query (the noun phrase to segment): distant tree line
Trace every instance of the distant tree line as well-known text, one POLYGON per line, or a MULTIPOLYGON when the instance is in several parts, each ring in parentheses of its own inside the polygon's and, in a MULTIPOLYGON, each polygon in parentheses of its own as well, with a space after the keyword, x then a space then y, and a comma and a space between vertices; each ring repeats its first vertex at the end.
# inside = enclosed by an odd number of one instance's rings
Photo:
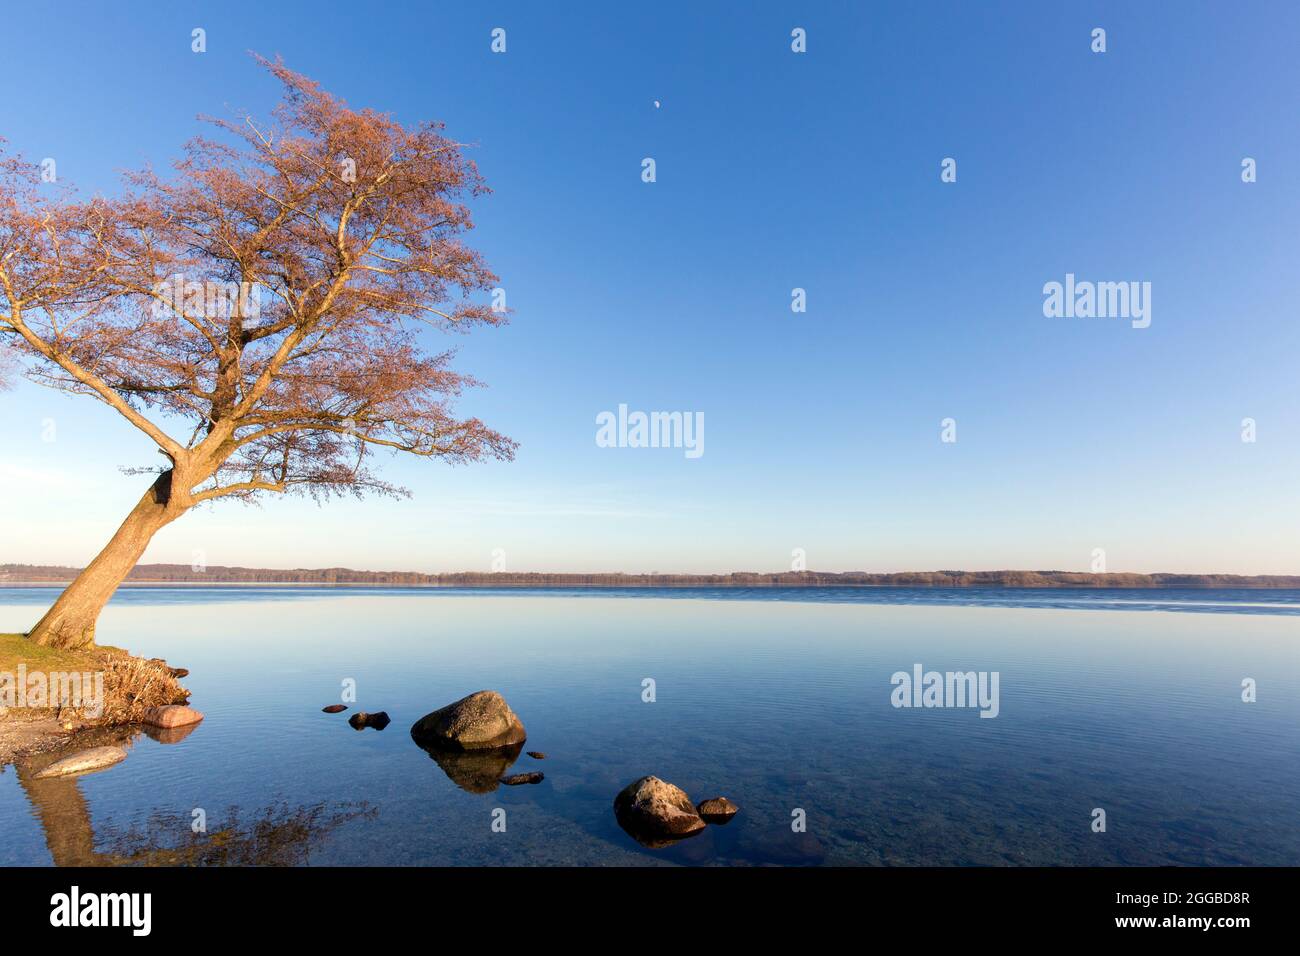
MULTIPOLYGON (((1271 575, 1092 573, 1057 571, 942 571, 883 573, 853 572, 738 572, 726 574, 674 574, 466 572, 432 574, 404 571, 360 571, 344 568, 306 569, 275 569, 213 566, 199 571, 186 564, 137 565, 126 577, 127 583, 169 583, 216 584, 239 583, 456 587, 863 587, 868 586, 1066 588, 1300 588, 1300 576, 1271 575)), ((75 578, 81 569, 70 567, 14 564, 0 564, 0 584, 35 583, 64 583, 75 578)))

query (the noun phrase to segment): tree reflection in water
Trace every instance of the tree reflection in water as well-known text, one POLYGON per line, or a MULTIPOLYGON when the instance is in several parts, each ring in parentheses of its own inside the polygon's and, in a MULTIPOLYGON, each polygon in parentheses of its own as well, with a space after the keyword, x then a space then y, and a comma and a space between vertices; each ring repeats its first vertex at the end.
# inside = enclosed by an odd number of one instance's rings
MULTIPOLYGON (((284 866, 308 864, 311 850, 336 828, 358 818, 374 819, 378 811, 365 803, 319 803, 303 806, 279 803, 252 814, 230 806, 220 821, 207 820, 207 832, 193 833, 191 815, 169 811, 155 811, 146 822, 123 829, 101 825, 98 841, 92 825, 90 811, 75 776, 36 779, 36 774, 69 753, 65 751, 21 758, 15 762, 17 777, 39 818, 55 866, 284 866)), ((141 729, 114 728, 83 733, 78 740, 79 746, 132 746, 140 736, 141 729)), ((176 743, 187 734, 170 731, 166 740, 152 732, 150 736, 162 743, 176 743)))

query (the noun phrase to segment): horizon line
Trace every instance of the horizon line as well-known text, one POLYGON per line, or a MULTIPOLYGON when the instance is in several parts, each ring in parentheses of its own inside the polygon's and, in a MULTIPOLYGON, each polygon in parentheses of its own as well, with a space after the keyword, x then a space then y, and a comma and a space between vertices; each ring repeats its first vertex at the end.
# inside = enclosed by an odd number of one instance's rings
MULTIPOLYGON (((439 585, 445 583, 478 586, 536 584, 555 586, 645 586, 649 584, 773 586, 940 586, 1067 587, 1071 586, 1156 587, 1300 587, 1300 575, 1181 572, 1083 571, 1011 569, 970 570, 948 569, 889 572, 800 570, 703 572, 547 571, 472 570, 442 572, 361 570, 344 567, 302 568, 275 568, 228 565, 199 566, 175 563, 152 563, 133 566, 122 586, 150 583, 279 584, 439 585)), ((53 585, 68 583, 84 569, 72 566, 0 563, 0 586, 53 585)))

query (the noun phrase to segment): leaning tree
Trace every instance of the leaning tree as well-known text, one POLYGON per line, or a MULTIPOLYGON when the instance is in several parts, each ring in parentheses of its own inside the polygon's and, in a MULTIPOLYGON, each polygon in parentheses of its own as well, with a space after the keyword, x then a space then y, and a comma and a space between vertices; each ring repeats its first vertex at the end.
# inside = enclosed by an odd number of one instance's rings
POLYGON ((449 368, 452 352, 430 353, 419 342, 425 326, 450 331, 503 320, 503 311, 473 300, 497 280, 461 237, 473 225, 465 201, 487 190, 462 145, 443 136, 441 124, 401 125, 385 114, 352 108, 279 62, 260 61, 284 86, 284 96, 270 121, 210 119, 217 133, 192 140, 171 175, 132 174, 120 196, 82 201, 42 183, 38 168, 0 153, 0 346, 20 356, 26 376, 39 383, 101 401, 145 434, 165 459, 151 485, 101 553, 74 579, 28 636, 37 643, 72 648, 93 644, 96 617, 159 530, 201 502, 275 494, 406 493, 371 472, 373 455, 384 450, 456 462, 513 456, 514 443, 477 420, 456 418, 449 402, 474 380, 449 368))

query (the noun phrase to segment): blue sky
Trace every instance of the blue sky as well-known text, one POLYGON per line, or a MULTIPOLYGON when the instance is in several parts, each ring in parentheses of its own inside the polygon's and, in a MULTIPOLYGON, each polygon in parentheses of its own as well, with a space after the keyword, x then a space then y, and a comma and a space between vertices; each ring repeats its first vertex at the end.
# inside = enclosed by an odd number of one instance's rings
MULTIPOLYGON (((1099 547, 1110 570, 1300 573, 1300 403, 1297 399, 1300 58, 1300 8, 1288 3, 1011 4, 933 3, 457 4, 383 4, 161 4, 145 7, 28 3, 7 11, 0 136, 30 158, 55 157, 60 177, 86 191, 114 191, 118 170, 171 161, 203 113, 269 112, 279 89, 245 54, 278 55, 354 105, 390 110, 402 121, 440 119, 472 152, 494 193, 477 204, 473 241, 500 276, 514 314, 511 325, 457 338, 458 366, 487 382, 460 405, 521 442, 517 461, 459 467, 393 459, 385 473, 414 491, 410 501, 224 503, 188 515, 159 534, 144 560, 248 565, 487 571, 498 548, 509 570, 782 570, 801 547, 811 569, 1089 568, 1099 547), (1151 327, 1136 330, 1124 319, 1044 318, 1043 283, 1082 279, 1152 283, 1151 327), (596 446, 596 415, 619 407, 704 413, 706 453, 596 446), (1090 52, 1092 28, 1107 29, 1107 53, 1090 52), (207 30, 207 53, 190 52, 192 28, 207 30), (507 53, 490 52, 492 28, 507 30, 507 53), (807 313, 790 311, 792 288, 807 289, 807 313), (1258 182, 1241 182, 1242 158, 1257 159, 1258 182), (790 51, 792 28, 807 30, 807 53, 790 51), (939 181, 944 157, 957 159, 957 182, 939 181), (656 159, 657 182, 641 182, 642 158, 656 159), (957 442, 940 441, 942 419, 956 419, 957 442), (1256 420, 1257 441, 1241 441, 1241 421, 1256 420)), ((80 564, 93 557, 140 494, 142 478, 121 476, 118 466, 156 463, 153 446, 106 407, 23 384, 0 395, 0 474, 15 493, 0 500, 0 560, 80 564)))

